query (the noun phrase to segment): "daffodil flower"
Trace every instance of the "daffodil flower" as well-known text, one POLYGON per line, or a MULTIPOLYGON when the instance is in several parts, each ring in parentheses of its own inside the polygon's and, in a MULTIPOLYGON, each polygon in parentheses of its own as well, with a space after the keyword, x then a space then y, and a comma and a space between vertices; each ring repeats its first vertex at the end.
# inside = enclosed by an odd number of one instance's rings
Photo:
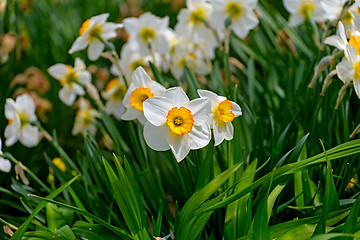
POLYGON ((195 44, 199 44, 208 38, 208 35, 212 34, 208 27, 205 25, 208 23, 212 9, 212 6, 204 0, 187 0, 186 3, 187 8, 181 10, 177 17, 178 21, 175 27, 175 31, 181 36, 185 36, 192 40, 195 44))
POLYGON ((110 81, 107 85, 104 92, 103 91, 102 95, 107 101, 105 107, 106 112, 110 114, 113 114, 119 120, 126 110, 125 106, 123 105, 122 101, 125 95, 127 89, 123 79, 115 78, 110 81))
POLYGON ((240 107, 237 103, 227 100, 226 97, 220 96, 212 92, 205 90, 198 90, 198 93, 201 98, 209 98, 211 105, 211 112, 209 116, 208 121, 209 126, 213 129, 214 138, 215 142, 215 146, 219 145, 225 139, 230 141, 233 137, 233 127, 232 122, 234 118, 240 116, 242 113, 240 107))
POLYGON ((168 27, 169 23, 169 17, 162 18, 162 19, 148 12, 143 14, 138 18, 132 17, 124 19, 123 23, 126 30, 129 33, 130 37, 128 42, 132 50, 137 52, 142 55, 145 56, 151 55, 153 51, 157 53, 164 54, 168 53, 170 50, 170 45, 169 38, 172 34, 171 35, 172 30, 168 27))
POLYGON ((213 27, 220 30, 224 30, 226 25, 226 21, 230 20, 231 24, 230 26, 233 31, 238 37, 243 39, 247 36, 249 31, 254 28, 258 25, 259 21, 257 17, 254 12, 254 8, 255 8, 257 4, 257 0, 210 0, 210 3, 213 5, 214 9, 211 15, 210 22, 213 27))
POLYGON ((344 3, 345 5, 346 0, 323 0, 320 2, 322 7, 323 8, 325 13, 324 18, 327 20, 333 21, 337 19, 341 13, 343 9, 344 3))
POLYGON ((143 125, 146 121, 143 112, 143 102, 147 99, 156 96, 160 96, 166 90, 163 86, 155 81, 152 80, 142 67, 138 67, 134 72, 132 78, 132 82, 129 87, 124 97, 123 103, 127 109, 125 113, 122 115, 121 119, 126 120, 131 120, 138 119, 143 125))
POLYGON ((39 131, 37 127, 32 125, 32 122, 37 121, 37 118, 35 114, 35 105, 32 98, 26 92, 25 94, 18 96, 15 101, 9 98, 6 100, 5 109, 5 116, 8 121, 8 124, 5 129, 5 136, 6 140, 5 142, 6 146, 11 146, 19 140, 23 145, 29 147, 33 147, 37 145, 39 141, 39 131))
POLYGON ((94 109, 92 109, 90 104, 86 99, 82 98, 80 98, 79 103, 79 108, 76 113, 75 122, 72 131, 72 135, 76 135, 81 134, 85 137, 88 130, 92 135, 95 135, 97 129, 96 124, 96 118, 100 118, 100 114, 94 109))
MULTIPOLYGON (((11 168, 11 164, 9 160, 5 159, 2 157, 0 157, 0 171, 7 172, 7 173, 10 172, 11 168)), ((2 142, 0 138, 0 155, 4 154, 3 153, 1 149, 2 149, 2 142)))
POLYGON ((352 81, 354 86, 355 91, 359 99, 360 97, 360 57, 357 52, 355 48, 351 45, 349 44, 346 49, 347 52, 349 57, 348 59, 343 59, 336 67, 337 73, 339 78, 345 83, 352 81))
POLYGON ((343 50, 346 54, 346 47, 348 43, 344 26, 341 21, 338 24, 337 31, 336 35, 330 36, 326 38, 324 42, 329 45, 333 46, 339 49, 339 50, 343 50))
POLYGON ((117 35, 115 30, 122 27, 124 25, 120 24, 105 22, 109 16, 108 12, 100 15, 95 16, 85 21, 79 31, 79 37, 75 41, 69 51, 69 54, 82 50, 89 46, 88 51, 88 55, 89 59, 93 61, 98 59, 101 53, 104 50, 106 41, 113 38, 117 35))
POLYGON ((295 27, 301 24, 308 18, 312 18, 315 22, 323 21, 325 13, 321 5, 321 4, 320 0, 284 0, 284 5, 286 9, 290 12, 289 24, 294 27, 295 27))
POLYGON ((83 85, 87 82, 91 82, 91 74, 86 69, 85 63, 79 58, 76 58, 74 68, 72 66, 58 63, 52 66, 48 69, 49 74, 53 77, 59 81, 62 87, 59 93, 59 97, 62 102, 69 106, 73 104, 75 100, 77 95, 81 96, 85 94, 85 90, 83 89, 83 85))
POLYGON ((148 121, 144 127, 144 137, 146 142, 149 147, 157 151, 165 151, 171 149, 175 157, 178 162, 182 161, 188 154, 191 149, 199 149, 207 145, 211 139, 210 128, 206 122, 210 113, 210 101, 204 98, 200 98, 190 101, 184 91, 179 87, 175 87, 167 90, 161 96, 150 98, 144 102, 144 115, 148 121))

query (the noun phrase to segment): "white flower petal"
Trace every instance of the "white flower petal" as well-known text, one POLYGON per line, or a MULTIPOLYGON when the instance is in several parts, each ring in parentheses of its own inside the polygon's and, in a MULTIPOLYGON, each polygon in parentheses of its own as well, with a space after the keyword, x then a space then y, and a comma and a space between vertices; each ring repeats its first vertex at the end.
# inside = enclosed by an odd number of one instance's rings
POLYGON ((112 23, 106 23, 102 26, 101 30, 102 29, 101 35, 103 39, 108 40, 113 38, 117 36, 117 35, 115 30, 123 26, 122 24, 118 24, 114 23, 110 22, 112 23))
POLYGON ((217 146, 222 143, 222 142, 225 138, 226 132, 226 125, 225 123, 221 123, 219 124, 216 122, 214 122, 213 127, 213 131, 215 143, 214 146, 217 146))
POLYGON ((23 145, 28 147, 32 147, 36 146, 39 142, 39 131, 37 127, 29 124, 24 124, 26 125, 22 126, 20 133, 19 140, 23 145))
POLYGON ((91 80, 91 76, 90 72, 89 72, 85 70, 84 71, 80 71, 76 73, 78 81, 83 84, 87 83, 85 82, 90 82, 91 80))
POLYGON ((295 14, 291 14, 289 20, 289 25, 293 27, 296 27, 301 24, 305 21, 305 18, 299 13, 293 13, 295 14))
POLYGON ((174 106, 170 99, 163 97, 152 97, 143 102, 143 110, 145 118, 152 124, 156 126, 160 126, 164 124, 166 122, 167 118, 166 118, 169 112, 174 106))
POLYGON ((233 138, 233 133, 234 129, 232 124, 233 123, 229 122, 225 124, 225 133, 224 135, 225 139, 229 141, 230 140, 233 138))
POLYGON ((75 72, 76 71, 85 70, 86 68, 86 66, 83 60, 82 59, 77 57, 75 60, 73 71, 75 72))
POLYGON ((360 79, 355 78, 353 82, 355 91, 359 99, 360 99, 360 79))
POLYGON ((105 47, 104 43, 97 39, 95 39, 89 43, 88 54, 89 59, 93 61, 97 60, 98 59, 100 55, 103 51, 105 47))
POLYGON ((17 113, 16 104, 14 100, 10 98, 8 98, 6 99, 5 110, 5 117, 9 120, 13 118, 17 113))
POLYGON ((147 74, 143 68, 143 67, 139 66, 134 72, 132 78, 134 84, 138 89, 139 87, 146 88, 150 88, 151 86, 152 80, 148 74, 147 74))
POLYGON ((138 31, 139 27, 139 19, 134 17, 128 17, 130 18, 125 18, 123 21, 124 26, 126 31, 127 32, 131 35, 135 34, 138 31))
POLYGON ((132 120, 137 119, 141 114, 142 116, 143 112, 139 110, 134 108, 135 107, 129 106, 131 107, 128 107, 126 111, 121 117, 122 120, 132 120))
POLYGON ((89 26, 90 25, 91 25, 95 23, 100 25, 104 24, 109 16, 109 13, 104 13, 99 15, 98 15, 90 18, 89 26))
POLYGON ((79 36, 75 41, 70 49, 68 53, 70 54, 74 54, 73 53, 84 49, 88 46, 89 42, 87 38, 83 35, 84 36, 79 36))
POLYGON ((324 42, 325 44, 333 46, 341 50, 345 50, 346 46, 347 45, 344 45, 342 40, 339 36, 335 35, 332 36, 328 37, 327 37, 324 42))
POLYGON ((201 125, 205 123, 208 119, 209 115, 211 111, 211 107, 210 100, 207 98, 197 98, 199 99, 195 99, 184 105, 184 107, 190 110, 192 115, 193 115, 194 125, 201 125))
POLYGON ((171 100, 173 102, 174 106, 179 108, 180 107, 184 105, 185 103, 189 102, 189 98, 181 87, 172 87, 174 88, 170 88, 165 91, 162 96, 167 98, 171 100))
POLYGON ((151 122, 146 122, 144 128, 144 137, 146 142, 148 146, 154 150, 159 151, 165 151, 170 149, 170 147, 167 141, 167 139, 170 133, 170 129, 165 125, 159 126, 155 126, 150 123, 151 122))
POLYGON ((355 72, 351 63, 349 60, 344 60, 337 64, 336 68, 338 77, 345 83, 351 81, 353 78, 355 72))
POLYGON ((29 121, 33 121, 37 120, 37 118, 35 114, 35 105, 33 100, 31 96, 26 93, 17 97, 16 100, 17 110, 22 113, 26 115, 29 121))
POLYGON ((358 57, 356 49, 352 46, 353 45, 348 44, 346 48, 346 49, 348 53, 349 58, 353 66, 354 65, 359 61, 359 55, 358 57))
POLYGON ((0 171, 6 172, 6 173, 10 172, 11 168, 11 163, 10 161, 0 157, 0 171))
POLYGON ((210 131, 210 127, 206 124, 204 124, 200 126, 193 126, 193 129, 188 133, 190 134, 192 139, 191 142, 191 149, 199 149, 204 147, 210 142, 211 136, 210 131))
POLYGON ((231 101, 230 101, 232 105, 233 109, 232 107, 232 111, 235 116, 236 117, 237 117, 243 114, 242 113, 240 106, 236 103, 231 101))
POLYGON ((58 80, 64 79, 65 77, 68 73, 68 67, 64 64, 58 63, 48 68, 48 73, 53 77, 58 80))
POLYGON ((191 135, 187 133, 186 133, 182 135, 177 135, 171 132, 170 133, 167 139, 167 140, 173 153, 175 157, 178 162, 182 161, 188 154, 190 152, 191 146, 191 135))
POLYGON ((4 135, 6 139, 5 141, 5 145, 7 146, 11 146, 15 144, 18 140, 17 133, 12 130, 15 130, 11 127, 13 126, 7 125, 5 129, 4 135))
POLYGON ((59 98, 62 102, 68 106, 74 105, 73 104, 76 98, 76 93, 72 92, 68 85, 66 85, 61 89, 60 89, 58 94, 59 98))

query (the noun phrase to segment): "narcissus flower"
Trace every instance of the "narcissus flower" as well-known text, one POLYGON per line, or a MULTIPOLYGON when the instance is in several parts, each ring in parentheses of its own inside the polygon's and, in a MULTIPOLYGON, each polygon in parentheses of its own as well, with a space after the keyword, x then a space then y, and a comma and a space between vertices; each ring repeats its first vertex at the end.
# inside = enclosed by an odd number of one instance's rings
POLYGON ((143 113, 143 102, 147 99, 156 96, 160 96, 166 90, 163 86, 155 81, 152 80, 142 67, 138 67, 133 74, 132 78, 132 82, 129 87, 124 98, 123 103, 127 109, 125 113, 120 117, 124 120, 132 120, 137 119, 144 124, 146 120, 143 113))
POLYGON ((327 21, 328 20, 332 21, 338 18, 341 13, 343 9, 344 3, 345 5, 346 0, 322 0, 321 3, 322 8, 323 8, 325 13, 324 17, 327 21))
POLYGON ((206 122, 210 113, 210 99, 200 98, 190 101, 184 91, 179 87, 174 87, 165 91, 162 96, 150 98, 144 102, 144 113, 147 121, 144 127, 144 138, 149 147, 157 151, 165 151, 171 149, 177 161, 179 162, 185 158, 191 149, 198 149, 207 145, 211 139, 210 128, 206 122))
POLYGON ((318 22, 324 20, 325 13, 321 5, 321 4, 320 0, 284 0, 284 5, 286 9, 290 12, 289 24, 295 27, 301 24, 308 18, 312 18, 313 20, 318 22))
POLYGON ((34 103, 32 99, 29 95, 25 93, 25 94, 18 96, 15 101, 9 98, 6 100, 5 109, 5 116, 8 120, 8 124, 5 129, 5 137, 6 139, 5 144, 8 146, 15 144, 18 140, 24 145, 28 147, 33 147, 37 145, 39 141, 39 131, 37 127, 32 125, 32 122, 37 121, 37 118, 35 114, 35 107, 34 103))
POLYGON ((69 51, 69 54, 82 50, 89 46, 88 51, 88 55, 89 59, 93 61, 99 58, 100 54, 104 50, 106 41, 113 38, 117 36, 115 30, 123 26, 122 24, 110 23, 106 22, 106 20, 109 16, 108 12, 100 15, 93 17, 85 21, 79 31, 79 37, 75 41, 69 51))
POLYGON ((169 17, 160 18, 148 12, 143 14, 138 18, 132 17, 124 19, 123 23, 126 30, 130 35, 129 41, 128 42, 132 50, 137 52, 144 56, 152 55, 151 51, 153 51, 162 54, 167 54, 170 50, 170 44, 169 40, 172 30, 168 27, 169 23, 169 17))
POLYGON ((348 43, 344 26, 341 21, 338 24, 337 31, 336 35, 332 35, 332 36, 326 38, 324 42, 329 45, 333 46, 341 50, 345 51, 345 55, 346 53, 346 47, 348 43))
POLYGON ((91 82, 91 74, 86 69, 85 63, 79 58, 76 58, 74 68, 72 66, 63 64, 56 64, 52 66, 48 69, 49 74, 53 77, 59 81, 62 87, 59 93, 59 97, 62 102, 69 106, 73 104, 75 100, 77 95, 81 96, 85 94, 85 90, 83 89, 83 85, 87 82, 91 82))
POLYGON ((346 49, 347 52, 349 57, 348 59, 344 58, 336 67, 337 73, 339 78, 345 83, 352 81, 354 86, 355 91, 358 97, 360 98, 360 57, 357 53, 356 49, 351 45, 349 44, 346 49))
POLYGON ((175 27, 176 32, 181 36, 185 36, 191 39, 195 44, 199 44, 209 37, 208 35, 212 34, 206 25, 209 20, 212 9, 212 6, 204 0, 187 0, 186 3, 187 9, 182 9, 177 17, 178 21, 177 25, 175 27))
POLYGON ((85 137, 88 130, 92 135, 95 135, 97 129, 96 124, 96 118, 100 118, 100 115, 95 109, 91 108, 91 106, 89 102, 85 99, 84 98, 80 98, 79 103, 79 108, 76 113, 75 121, 74 126, 72 130, 72 135, 76 135, 81 134, 85 137))
POLYGON ((210 0, 210 3, 213 5, 214 9, 211 15, 210 22, 213 27, 219 30, 225 29, 227 19, 231 20, 231 24, 230 26, 234 33, 240 38, 245 38, 250 30, 254 28, 258 25, 259 21, 257 17, 254 12, 254 8, 255 8, 257 4, 257 0, 210 0))
MULTIPOLYGON (((6 172, 10 172, 11 168, 11 164, 9 160, 5 159, 2 157, 0 157, 0 171, 6 172)), ((1 149, 2 149, 2 142, 0 138, 0 155, 4 154, 3 153, 1 149)))
POLYGON ((242 113, 240 107, 237 103, 227 100, 226 97, 219 96, 212 92, 205 90, 198 90, 198 93, 201 98, 209 98, 211 105, 211 112, 209 116, 208 122, 209 126, 213 129, 214 138, 215 142, 215 146, 219 145, 224 139, 229 140, 233 139, 233 127, 232 122, 234 118, 240 116, 242 113))
POLYGON ((126 110, 125 106, 123 105, 122 101, 126 93, 126 86, 123 80, 124 79, 114 78, 107 85, 104 92, 102 92, 102 96, 107 100, 105 108, 107 113, 112 114, 119 120, 126 110))

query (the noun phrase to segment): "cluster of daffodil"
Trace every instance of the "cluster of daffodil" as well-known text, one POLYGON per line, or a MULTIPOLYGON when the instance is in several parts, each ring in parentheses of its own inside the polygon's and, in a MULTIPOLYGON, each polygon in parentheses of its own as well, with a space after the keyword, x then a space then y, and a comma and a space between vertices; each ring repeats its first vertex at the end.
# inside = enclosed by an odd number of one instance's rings
POLYGON ((347 0, 284 0, 284 4, 285 8, 289 11, 290 15, 289 20, 289 24, 294 27, 298 26, 303 23, 306 19, 310 19, 316 22, 320 22, 328 20, 333 21, 339 18, 342 13, 343 7, 347 0))

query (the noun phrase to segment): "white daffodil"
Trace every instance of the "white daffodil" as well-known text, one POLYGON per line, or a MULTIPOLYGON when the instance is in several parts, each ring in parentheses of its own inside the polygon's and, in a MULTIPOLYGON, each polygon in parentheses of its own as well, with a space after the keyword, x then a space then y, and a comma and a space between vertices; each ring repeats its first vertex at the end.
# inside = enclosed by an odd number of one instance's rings
POLYGON ((163 54, 167 54, 170 50, 170 45, 169 38, 172 34, 171 35, 172 30, 168 27, 169 23, 169 17, 160 18, 148 12, 143 14, 138 18, 131 17, 123 20, 124 26, 130 37, 128 42, 132 50, 137 52, 143 56, 152 55, 152 51, 156 53, 163 54))
POLYGON ((88 130, 92 135, 95 135, 97 129, 96 124, 96 118, 100 118, 100 114, 94 109, 92 109, 90 103, 85 99, 80 97, 79 102, 79 108, 76 113, 75 122, 72 131, 72 135, 76 135, 81 134, 85 137, 88 130))
POLYGON ((249 31, 254 28, 258 25, 259 21, 257 17, 254 12, 254 8, 255 8, 257 4, 257 0, 208 0, 213 5, 214 9, 211 15, 210 22, 213 27, 219 30, 225 29, 227 19, 231 20, 231 24, 230 26, 233 31, 238 37, 243 39, 247 36, 249 31))
POLYGON ((185 36, 192 40, 195 44, 199 44, 203 42, 211 33, 206 25, 208 23, 212 9, 212 6, 204 0, 187 0, 186 3, 187 8, 181 10, 177 17, 178 21, 175 27, 175 31, 181 36, 185 36))
POLYGON ((318 22, 324 20, 324 17, 325 13, 321 5, 321 4, 320 0, 284 0, 284 5, 286 9, 290 12, 289 24, 295 27, 303 23, 307 18, 311 18, 315 21, 318 22))
POLYGON ((357 53, 356 49, 352 46, 352 45, 348 44, 346 50, 348 53, 349 58, 348 59, 344 58, 336 67, 337 73, 339 78, 345 83, 352 81, 354 86, 355 91, 358 97, 360 98, 360 57, 357 53))
POLYGON ((171 149, 177 161, 179 162, 185 158, 191 149, 199 149, 207 145, 211 139, 210 128, 206 122, 207 122, 210 112, 210 99, 200 98, 190 101, 184 91, 179 87, 167 89, 161 97, 155 97, 147 99, 144 103, 144 113, 147 121, 144 127, 144 138, 149 147, 157 151, 165 151, 171 149))
MULTIPOLYGON (((7 172, 7 173, 10 172, 11 168, 11 164, 9 160, 5 159, 2 157, 0 157, 0 171, 7 172)), ((1 149, 2 149, 2 142, 0 138, 0 155, 4 154, 3 153, 1 149)))
POLYGON ((72 66, 63 64, 56 64, 52 66, 48 69, 49 74, 53 77, 59 81, 62 87, 59 93, 59 97, 62 102, 69 106, 73 104, 75 100, 77 95, 81 96, 85 94, 85 90, 83 89, 83 85, 87 82, 91 82, 91 76, 90 72, 86 70, 85 63, 80 58, 76 58, 74 68, 72 66))
POLYGON ((146 120, 143 113, 143 102, 147 99, 156 96, 162 95, 165 89, 162 85, 152 80, 142 67, 138 67, 134 72, 132 78, 132 82, 129 87, 127 91, 123 100, 123 104, 124 104, 127 110, 121 117, 124 120, 132 120, 137 119, 144 124, 146 120))
POLYGON ((198 93, 201 98, 209 98, 211 105, 211 112, 209 116, 208 122, 209 126, 213 129, 214 138, 215 142, 215 146, 219 145, 224 139, 229 140, 233 139, 233 126, 231 122, 235 119, 233 118, 240 116, 242 113, 240 107, 237 103, 227 100, 226 97, 219 96, 212 92, 205 90, 198 90, 198 93))
POLYGON ((320 2, 322 7, 323 8, 325 13, 324 18, 331 21, 336 20, 339 16, 343 9, 344 3, 345 5, 346 0, 323 0, 320 2))
POLYGON ((339 50, 343 50, 346 55, 346 46, 348 45, 348 41, 346 35, 345 29, 343 23, 340 21, 338 24, 337 30, 337 34, 326 38, 324 42, 329 45, 333 46, 339 49, 339 50))
POLYGON ((116 78, 110 81, 107 85, 104 92, 103 91, 102 95, 107 101, 105 107, 106 112, 110 114, 113 114, 119 120, 126 110, 125 106, 124 106, 122 101, 125 95, 126 91, 126 86, 123 80, 124 79, 116 78))
POLYGON ((5 143, 8 147, 14 144, 19 140, 24 146, 33 147, 37 145, 39 141, 39 129, 35 126, 31 125, 31 122, 37 121, 37 118, 35 114, 35 105, 32 98, 26 92, 25 94, 18 96, 15 101, 9 98, 6 100, 5 109, 5 116, 8 120, 8 124, 5 129, 5 135, 4 133, 6 139, 5 143))
POLYGON ((115 29, 116 30, 124 25, 120 24, 106 22, 106 20, 109 16, 108 12, 100 15, 95 16, 85 21, 79 31, 79 37, 75 41, 69 51, 69 54, 82 50, 89 46, 88 51, 88 55, 89 59, 93 61, 99 58, 100 54, 104 50, 105 46, 104 42, 117 36, 115 29))

